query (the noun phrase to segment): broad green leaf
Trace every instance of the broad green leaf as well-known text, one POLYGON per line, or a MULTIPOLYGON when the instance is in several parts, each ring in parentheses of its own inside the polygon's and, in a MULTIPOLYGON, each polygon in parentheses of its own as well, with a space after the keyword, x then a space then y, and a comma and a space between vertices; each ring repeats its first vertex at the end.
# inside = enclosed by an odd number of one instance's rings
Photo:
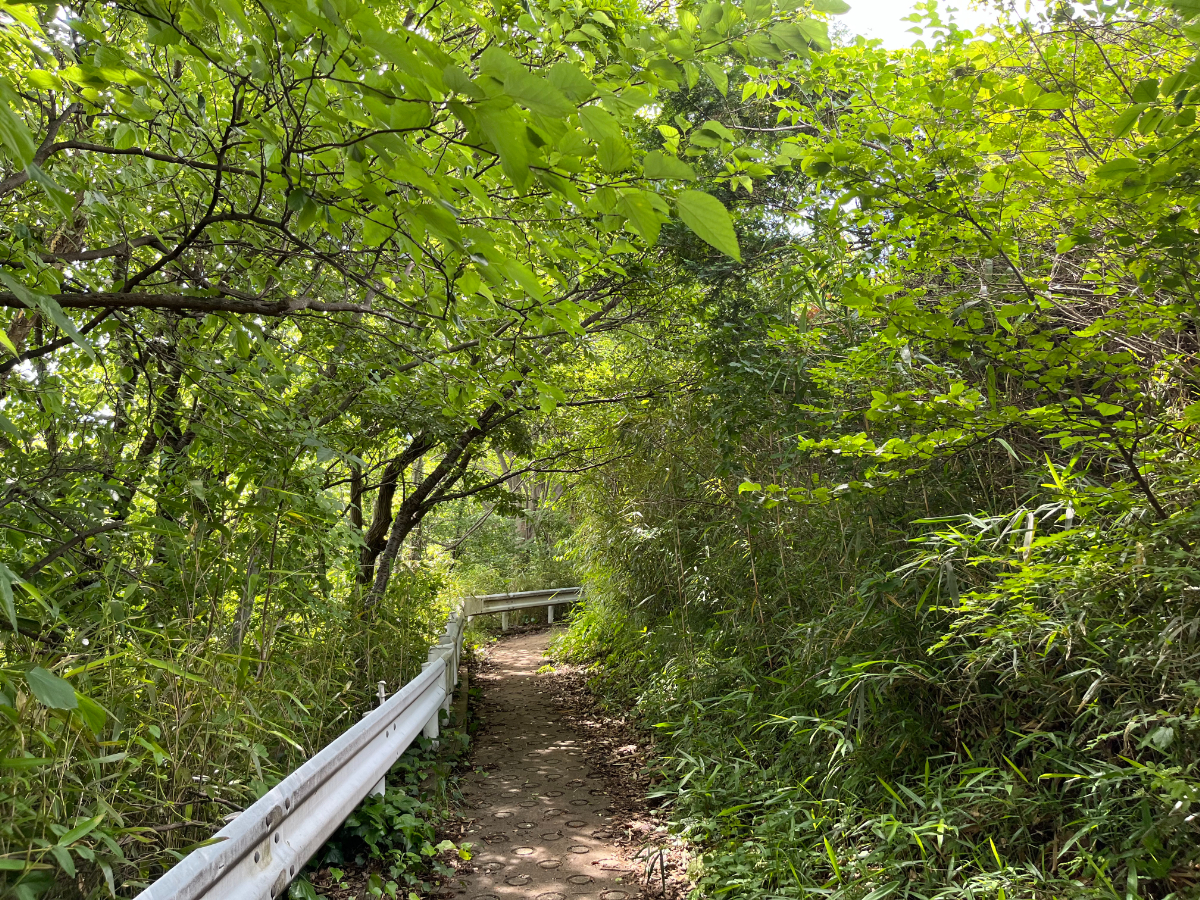
POLYGON ((1073 104, 1070 98, 1062 94, 1049 92, 1040 95, 1032 101, 1031 108, 1035 109, 1050 110, 1068 109, 1073 104))
POLYGON ((545 299, 545 289, 533 271, 523 264, 514 260, 509 260, 506 266, 508 273, 524 290, 529 295, 539 300, 545 299))
POLYGON ((1114 121, 1111 127, 1113 135, 1118 138, 1123 137, 1129 133, 1133 128, 1139 117, 1146 107, 1143 105, 1135 105, 1123 111, 1114 121))
POLYGON ((480 72, 491 76, 502 82, 512 75, 527 71, 513 56, 496 44, 492 44, 481 53, 478 61, 480 72))
POLYGON ((611 114, 598 106, 592 105, 580 108, 578 112, 581 125, 589 138, 598 143, 606 138, 614 138, 623 139, 621 128, 611 114))
POLYGON ((565 61, 561 61, 550 68, 546 74, 547 80, 568 98, 577 103, 585 101, 595 93, 595 88, 591 81, 574 65, 565 61))
POLYGON ((656 195, 640 190, 627 190, 620 197, 617 204, 617 212, 625 217, 633 230, 652 246, 657 242, 662 224, 665 218, 659 207, 665 205, 656 195))
POLYGON ((69 682, 40 667, 36 666, 26 671, 26 680, 34 696, 44 705, 50 708, 63 710, 76 709, 78 704, 75 690, 69 682))
POLYGON ((747 20, 751 22, 759 21, 770 16, 772 7, 771 0, 745 0, 743 6, 743 10, 747 20))
POLYGON ((850 11, 851 6, 843 0, 813 0, 812 7, 814 11, 834 15, 840 15, 850 11))
POLYGON ((828 34, 828 23, 815 19, 806 19, 796 23, 802 35, 818 50, 827 51, 832 47, 828 34))
POLYGON ((703 62, 703 68, 705 72, 712 81, 722 96, 726 96, 728 92, 728 75, 725 70, 718 63, 710 61, 703 62))
POLYGON ((74 205, 74 197, 68 192, 59 187, 47 172, 33 162, 25 167, 30 180, 41 186, 61 216, 67 217, 71 215, 74 205))
POLYGON ((719 200, 707 193, 695 190, 688 190, 680 193, 676 198, 677 207, 682 220, 695 234, 715 248, 740 262, 741 258, 740 250, 731 217, 719 200))
POLYGON ((385 210, 375 210, 364 219, 362 238, 364 244, 368 246, 380 246, 395 233, 395 223, 390 212, 385 210))
POLYGON ((100 737, 107 718, 107 714, 103 706, 84 694, 76 692, 77 711, 81 719, 96 737, 100 737))
POLYGON ((33 159, 37 146, 32 134, 21 117, 12 107, 17 101, 17 95, 7 79, 0 77, 0 142, 3 146, 17 168, 25 168, 33 159))
POLYGON ((610 136, 602 139, 599 143, 597 157, 601 170, 611 174, 619 173, 631 167, 633 161, 632 149, 623 138, 610 136))
POLYGON ((491 103, 479 106, 476 111, 479 126, 495 148, 500 158, 502 170, 522 193, 529 187, 532 177, 529 167, 529 149, 525 124, 518 112, 512 107, 504 108, 491 103))
POLYGON ((748 35, 745 41, 746 52, 750 59, 764 59, 782 62, 784 58, 779 49, 767 36, 760 33, 753 33, 748 35))
POLYGON ((665 154, 661 151, 656 150, 647 153, 643 160, 643 171, 646 178, 657 179, 695 180, 696 174, 691 166, 676 157, 665 154))
POLYGON ((562 92, 546 79, 523 70, 507 75, 504 81, 505 91, 522 105, 534 112, 551 117, 564 117, 570 114, 575 108, 562 92))
POLYGON ((1183 17, 1187 21, 1200 15, 1200 0, 1166 0, 1167 4, 1183 17))
POLYGON ((1159 92, 1159 80, 1156 78, 1146 78, 1137 82, 1132 91, 1131 98, 1134 103, 1149 103, 1154 101, 1158 98, 1159 92))
POLYGON ((1141 164, 1139 160, 1128 158, 1118 158, 1100 166, 1093 172, 1097 177, 1107 179, 1123 178, 1140 168, 1141 164))

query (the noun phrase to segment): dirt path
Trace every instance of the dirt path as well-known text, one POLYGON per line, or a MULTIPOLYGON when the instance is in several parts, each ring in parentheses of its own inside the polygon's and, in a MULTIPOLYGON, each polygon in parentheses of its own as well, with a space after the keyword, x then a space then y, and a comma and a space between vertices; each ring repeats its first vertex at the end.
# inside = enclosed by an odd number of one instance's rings
POLYGON ((638 863, 627 858, 617 843, 610 799, 603 780, 586 761, 582 737, 568 724, 546 677, 536 675, 552 633, 544 631, 510 637, 494 646, 484 669, 477 677, 484 695, 478 712, 484 723, 478 732, 473 771, 459 782, 467 805, 462 814, 470 819, 463 838, 474 844, 473 873, 460 872, 455 881, 457 893, 468 900, 632 900, 640 895, 638 863))

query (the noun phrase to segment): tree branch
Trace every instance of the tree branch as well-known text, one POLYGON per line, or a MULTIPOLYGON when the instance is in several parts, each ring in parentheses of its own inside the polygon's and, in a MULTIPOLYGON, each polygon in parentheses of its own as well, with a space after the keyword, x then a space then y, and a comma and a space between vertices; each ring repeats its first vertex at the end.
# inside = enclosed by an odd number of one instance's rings
MULTIPOLYGON (((158 294, 135 292, 97 292, 93 293, 64 293, 51 295, 62 308, 105 309, 111 310, 135 308, 145 308, 205 312, 227 312, 278 317, 305 311, 328 312, 354 312, 391 318, 364 305, 344 302, 323 302, 304 297, 276 301, 256 300, 241 300, 231 297, 207 297, 184 294, 158 294)), ((26 309, 26 305, 10 293, 0 293, 0 307, 26 309)))
POLYGON ((78 545, 90 538, 103 533, 125 527, 127 523, 123 521, 113 521, 81 533, 61 544, 55 549, 24 571, 21 576, 22 580, 27 580, 38 573, 42 569, 78 545))

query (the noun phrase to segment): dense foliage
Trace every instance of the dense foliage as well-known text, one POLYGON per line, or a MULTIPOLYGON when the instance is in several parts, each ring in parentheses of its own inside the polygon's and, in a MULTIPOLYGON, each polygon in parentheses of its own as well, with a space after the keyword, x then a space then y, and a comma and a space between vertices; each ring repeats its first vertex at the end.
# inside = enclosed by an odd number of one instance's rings
POLYGON ((739 200, 744 267, 689 266, 697 297, 660 347, 661 368, 696 386, 598 422, 629 455, 588 478, 575 552, 597 601, 575 625, 559 652, 602 661, 599 684, 638 708, 662 738, 665 801, 705 854, 694 870, 700 896, 1195 896, 1200 888, 1200 710, 1198 598, 1197 306, 1196 29, 1172 10, 1131 4, 1053 7, 1047 18, 976 37, 942 23, 932 3, 920 18, 927 43, 897 54, 858 41, 806 62, 742 68, 727 99, 699 90, 671 98, 680 119, 660 133, 670 146, 691 122, 765 170, 752 185, 714 170, 739 200))
POLYGON ((540 435, 558 407, 607 403, 604 384, 583 382, 569 361, 610 330, 641 317, 658 302, 630 272, 667 222, 682 222, 715 253, 739 254, 729 214, 678 156, 633 145, 640 109, 715 67, 713 60, 781 32, 797 53, 825 40, 824 22, 759 2, 749 18, 731 4, 676 16, 619 3, 366 5, 354 0, 243 3, 233 0, 62 3, 0 7, 0 209, 0 308, 0 460, 0 891, 17 897, 129 895, 363 712, 381 679, 393 688, 412 675, 445 609, 435 601, 446 570, 423 565, 422 522, 437 508, 468 498, 515 515, 525 480, 580 464, 590 448, 540 435))

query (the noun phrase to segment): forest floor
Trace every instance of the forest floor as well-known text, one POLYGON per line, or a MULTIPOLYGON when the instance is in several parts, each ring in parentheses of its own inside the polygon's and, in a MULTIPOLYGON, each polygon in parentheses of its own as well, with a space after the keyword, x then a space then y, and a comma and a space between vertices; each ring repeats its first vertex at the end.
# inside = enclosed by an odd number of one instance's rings
POLYGON ((603 714, 587 690, 584 673, 568 667, 550 668, 543 657, 554 631, 542 627, 502 639, 490 648, 475 678, 483 693, 475 712, 480 721, 468 772, 458 782, 464 799, 456 841, 471 843, 473 856, 444 887, 453 896, 476 900, 679 900, 687 891, 685 847, 668 833, 664 824, 645 800, 652 781, 645 768, 646 748, 636 733, 619 719, 603 714))

